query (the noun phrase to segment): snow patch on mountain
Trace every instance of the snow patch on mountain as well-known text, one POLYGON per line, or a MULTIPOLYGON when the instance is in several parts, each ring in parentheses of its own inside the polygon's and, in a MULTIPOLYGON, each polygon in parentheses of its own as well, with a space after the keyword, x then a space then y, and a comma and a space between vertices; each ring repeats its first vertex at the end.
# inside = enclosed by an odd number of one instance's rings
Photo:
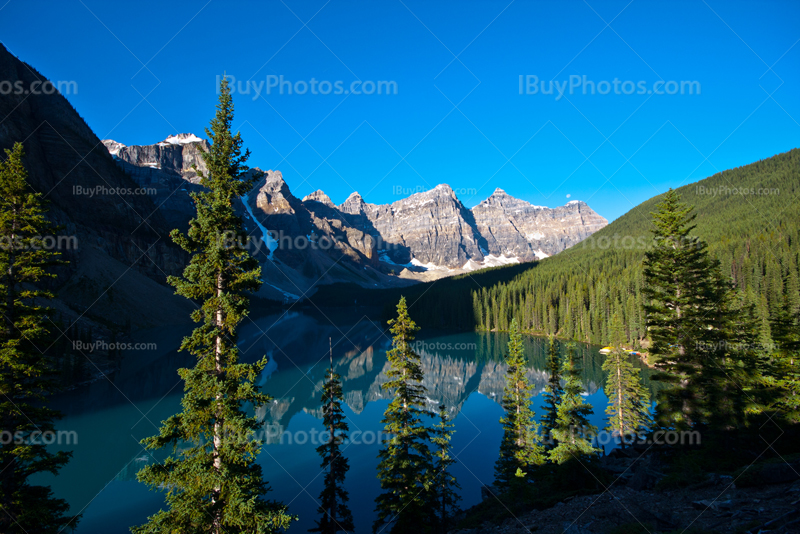
POLYGON ((180 145, 192 143, 197 142, 203 142, 203 140, 195 135, 190 133, 182 133, 175 135, 171 135, 157 145, 161 146, 174 145, 180 145))
POLYGON ((415 258, 410 261, 410 265, 416 267, 425 269, 427 271, 434 270, 438 270, 453 271, 445 266, 440 266, 435 264, 431 262, 423 263, 415 258))
POLYGON ((510 257, 503 255, 497 256, 490 254, 485 256, 483 261, 479 262, 471 259, 464 264, 460 269, 467 271, 473 271, 487 268, 521 263, 519 257, 510 257))
POLYGON ((112 156, 118 156, 120 150, 127 147, 127 145, 120 143, 110 139, 105 139, 101 141, 106 147, 109 152, 112 156))
POLYGON ((274 258, 274 251, 278 248, 278 243, 269 232, 254 215, 251 207, 248 201, 249 195, 245 194, 241 198, 248 215, 256 224, 261 231, 263 242, 269 250, 268 259, 273 260, 274 258))

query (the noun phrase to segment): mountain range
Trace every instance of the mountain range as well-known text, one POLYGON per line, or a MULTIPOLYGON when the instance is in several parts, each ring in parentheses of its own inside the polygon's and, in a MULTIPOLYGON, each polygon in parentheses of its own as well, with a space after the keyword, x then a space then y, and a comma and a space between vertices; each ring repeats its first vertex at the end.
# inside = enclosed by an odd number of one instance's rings
MULTIPOLYGON (((300 199, 292 194, 281 172, 254 170, 262 174, 251 192, 240 199, 238 207, 250 234, 256 238, 252 250, 262 261, 266 280, 263 296, 275 299, 277 290, 285 299, 294 300, 318 283, 351 282, 367 287, 391 287, 418 280, 429 280, 493 266, 531 261, 551 256, 577 243, 607 225, 607 221, 592 210, 585 202, 573 201, 553 209, 534 205, 509 195, 499 188, 488 198, 472 209, 466 208, 449 185, 443 184, 388 204, 370 204, 356 191, 338 206, 320 189, 300 199)), ((167 221, 175 227, 185 229, 194 212, 189 193, 200 189, 198 171, 206 172, 199 151, 208 148, 208 143, 194 134, 182 133, 147 146, 128 146, 110 139, 102 141, 118 163, 155 201, 167 221)))
MULTIPOLYGON (((466 276, 452 277, 434 284, 426 283, 402 290, 416 321, 434 328, 464 330, 507 330, 513 317, 525 331, 600 344, 609 344, 613 314, 618 314, 624 325, 629 344, 646 343, 647 328, 642 289, 644 284, 643 261, 653 242, 652 217, 664 194, 648 199, 589 238, 555 256, 536 263, 506 266, 466 276)), ((772 341, 770 314, 787 302, 795 313, 800 313, 800 218, 797 211, 800 194, 800 149, 794 149, 744 166, 729 169, 676 189, 683 201, 694 208, 696 227, 692 233, 707 243, 709 253, 720 262, 721 272, 736 290, 738 302, 755 313, 759 342, 768 347, 772 341)), ((392 313, 401 292, 395 289, 371 290, 343 284, 324 286, 310 298, 317 307, 349 306, 354 302, 383 308, 385 317, 392 313)))
MULTIPOLYGON (((174 295, 165 278, 181 272, 189 257, 170 240, 169 233, 173 228, 186 230, 195 210, 189 193, 203 189, 198 175, 206 170, 200 153, 210 145, 194 134, 177 134, 150 145, 128 145, 109 139, 101 141, 67 100, 58 92, 51 94, 9 94, 0 101, 0 150, 23 141, 30 184, 48 200, 50 217, 62 228, 62 232, 76 238, 76 246, 60 251, 69 264, 60 268, 52 289, 58 296, 55 305, 58 312, 84 322, 102 338, 118 327, 171 324, 188 315, 192 305, 174 295), (165 303, 154 310, 151 302, 165 303)), ((258 296, 280 301, 294 301, 312 293, 321 285, 347 281, 363 287, 399 287, 494 266, 532 261, 560 253, 608 224, 584 202, 576 201, 551 209, 519 200, 498 189, 472 210, 466 207, 447 183, 388 204, 371 204, 355 191, 338 206, 321 190, 300 199, 292 194, 280 171, 254 169, 260 176, 250 193, 237 200, 237 208, 251 237, 251 252, 261 261, 264 284, 258 296)), ((0 79, 26 86, 47 78, 0 46, 0 79)))

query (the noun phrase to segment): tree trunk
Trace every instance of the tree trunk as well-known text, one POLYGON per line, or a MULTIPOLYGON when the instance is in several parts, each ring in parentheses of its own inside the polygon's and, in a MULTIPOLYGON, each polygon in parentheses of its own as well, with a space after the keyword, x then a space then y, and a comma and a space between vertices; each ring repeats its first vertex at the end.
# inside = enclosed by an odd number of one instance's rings
POLYGON ((618 400, 618 407, 619 429, 621 441, 623 448, 625 444, 624 435, 624 428, 622 406, 622 390, 621 367, 621 363, 622 362, 618 361, 617 369, 618 383, 618 390, 617 394, 618 400))
MULTIPOLYGON (((224 428, 224 421, 222 415, 222 393, 218 392, 216 396, 217 403, 215 417, 213 441, 213 468, 218 476, 222 469, 220 452, 222 447, 222 436, 224 428)), ((216 325, 219 332, 215 339, 215 376, 219 379, 222 374, 222 337, 221 332, 223 325, 223 311, 221 306, 218 302, 215 319, 216 325)), ((221 517, 221 511, 217 510, 214 514, 214 522, 213 526, 215 534, 222 534, 221 517)), ((223 292, 223 275, 220 270, 217 277, 217 298, 221 299, 223 292)), ((221 493, 221 486, 218 482, 213 491, 212 498, 212 503, 218 503, 221 493)))
MULTIPOLYGON (((333 462, 337 461, 338 455, 331 454, 328 467, 333 486, 332 499, 330 504, 329 513, 332 525, 336 525, 336 507, 338 495, 337 494, 336 482, 334 474, 334 469, 333 462)), ((335 427, 332 418, 329 428, 331 444, 331 448, 332 450, 335 443, 334 438, 335 427)), ((329 399, 329 404, 328 408, 329 414, 329 418, 332 413, 333 399, 333 395, 331 395, 329 399)), ((333 382, 332 353, 332 349, 331 351, 331 370, 330 381, 333 382)), ((338 445, 336 445, 337 451, 338 453, 338 445)), ((334 526, 334 532, 337 530, 334 526)))

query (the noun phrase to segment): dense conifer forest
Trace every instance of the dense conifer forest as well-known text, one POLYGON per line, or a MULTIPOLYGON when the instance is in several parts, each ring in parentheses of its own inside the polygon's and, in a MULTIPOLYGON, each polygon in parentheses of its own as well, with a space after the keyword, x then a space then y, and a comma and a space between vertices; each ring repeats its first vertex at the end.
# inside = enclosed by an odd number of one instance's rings
MULTIPOLYGON (((338 285, 322 288, 313 298, 316 305, 375 305, 387 313, 402 293, 407 295, 410 307, 420 321, 432 327, 508 331, 513 316, 518 319, 522 331, 545 334, 596 344, 606 343, 611 337, 611 317, 618 312, 622 319, 626 341, 636 347, 646 338, 642 265, 645 251, 651 247, 651 214, 664 195, 658 195, 641 204, 583 242, 553 257, 539 262, 492 269, 408 288, 388 290, 364 290, 338 285)), ((708 243, 710 254, 720 260, 723 272, 735 287, 743 306, 752 306, 759 328, 759 342, 766 344, 773 342, 770 321, 785 294, 794 310, 800 307, 800 222, 791 202, 800 187, 800 148, 755 163, 719 173, 676 190, 687 204, 694 206, 696 214, 696 235, 708 243)))

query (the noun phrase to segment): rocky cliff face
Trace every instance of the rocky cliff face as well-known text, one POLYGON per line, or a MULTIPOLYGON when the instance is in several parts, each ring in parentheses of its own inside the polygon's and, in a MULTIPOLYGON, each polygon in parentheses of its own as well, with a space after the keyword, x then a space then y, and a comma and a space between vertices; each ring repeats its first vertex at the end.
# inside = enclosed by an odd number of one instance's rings
POLYGON ((195 165, 199 171, 205 173, 207 169, 201 154, 202 151, 207 151, 210 147, 207 141, 192 134, 182 133, 169 136, 165 140, 153 145, 133 146, 128 146, 109 139, 103 140, 110 153, 118 159, 137 167, 145 167, 162 171, 169 174, 179 175, 183 179, 195 184, 199 184, 200 178, 194 169, 195 165))
MULTIPOLYGON (((135 181, 116 165, 106 148, 65 98, 57 92, 52 94, 6 94, 0 100, 0 149, 10 148, 16 142, 23 142, 30 186, 50 202, 48 216, 57 224, 62 225, 64 237, 75 237, 74 244, 60 251, 71 264, 60 269, 55 289, 61 302, 56 305, 66 317, 74 314, 84 320, 95 318, 104 324, 110 323, 139 325, 174 321, 176 314, 171 305, 173 291, 164 285, 167 274, 179 274, 186 262, 186 255, 168 239, 169 225, 150 197, 142 192, 135 181), (158 311, 147 307, 153 299, 163 297, 165 301, 158 311)), ((26 88, 35 82, 46 82, 44 76, 12 55, 0 44, 0 79, 26 88)))
POLYGON ((449 185, 442 184, 429 191, 418 193, 388 205, 366 204, 357 193, 349 197, 339 209, 355 227, 379 237, 381 248, 393 262, 403 264, 415 259, 420 263, 451 267, 460 267, 473 257, 479 261, 483 259, 479 243, 479 238, 471 222, 470 212, 462 205, 449 185))
MULTIPOLYGON (((346 281, 368 286, 405 284, 409 282, 390 277, 374 268, 378 267, 377 241, 371 235, 348 224, 329 198, 320 191, 301 201, 291 193, 280 171, 262 171, 256 168, 253 172, 262 174, 253 189, 236 203, 237 210, 243 218, 247 232, 254 238, 250 251, 261 261, 265 282, 260 295, 268 298, 293 300, 299 298, 316 284, 346 281)), ((209 148, 208 142, 192 134, 178 134, 156 144, 141 146, 128 146, 113 140, 103 140, 105 147, 118 164, 156 204, 168 227, 186 230, 195 210, 189 193, 202 190, 201 180, 194 167, 204 174, 207 170, 200 154, 209 148)))
POLYGON ((551 256, 579 242, 608 224, 607 220, 594 212, 584 201, 571 201, 564 206, 551 209, 539 206, 534 206, 527 202, 514 198, 498 187, 491 196, 472 209, 478 231, 486 239, 486 248, 490 254, 513 256, 525 261, 551 256))
MULTIPOLYGON (((562 207, 546 208, 517 199, 498 189, 487 199, 471 210, 464 206, 447 183, 386 205, 369 204, 355 191, 338 207, 321 189, 300 200, 292 194, 280 171, 266 171, 243 201, 242 210, 251 232, 262 237, 265 269, 281 268, 278 284, 291 277, 291 285, 281 288, 292 293, 305 292, 310 284, 349 281, 368 286, 402 283, 396 278, 385 276, 391 271, 401 271, 401 278, 419 279, 451 275, 487 267, 544 258, 570 247, 606 225, 607 221, 582 202, 573 201, 562 207), (298 281, 284 267, 302 275, 303 280, 298 281)), ((209 145, 192 134, 179 134, 154 145, 127 146, 112 140, 104 141, 108 150, 142 187, 153 188, 154 199, 171 225, 184 229, 194 212, 188 193, 201 187, 191 164, 204 171, 199 152, 209 145)))
POLYGON ((178 134, 154 145, 130 146, 108 139, 102 141, 119 165, 155 203, 170 228, 177 228, 185 232, 188 228, 188 222, 194 215, 194 207, 189 192, 201 190, 199 177, 193 166, 202 172, 207 170, 200 151, 209 149, 208 142, 190 134, 178 134))
MULTIPOLYGON (((385 276, 392 271, 402 271, 400 277, 416 279, 434 272, 436 277, 461 273, 485 267, 540 259, 557 253, 584 239, 607 224, 607 220, 597 214, 584 202, 574 201, 556 208, 536 206, 512 197, 499 188, 487 199, 471 210, 464 206, 449 185, 441 184, 432 189, 386 205, 369 204, 355 191, 338 207, 323 191, 318 190, 300 200, 292 194, 280 171, 266 171, 243 201, 242 210, 249 232, 261 236, 264 270, 279 268, 278 285, 290 278, 291 285, 281 288, 292 293, 304 292, 313 284, 346 281, 368 286, 404 283, 395 277, 385 276)), ((194 211, 188 194, 201 187, 193 165, 204 171, 200 151, 209 145, 192 134, 179 134, 154 145, 127 146, 112 140, 104 141, 108 150, 142 187, 154 189, 151 193, 167 221, 178 228, 185 228, 194 211)))
POLYGON ((553 209, 534 205, 512 197, 499 188, 486 200, 471 210, 464 207, 448 185, 442 184, 429 191, 416 194, 388 205, 367 204, 358 193, 353 193, 337 208, 352 225, 376 236, 380 241, 379 247, 387 259, 398 264, 415 263, 454 269, 485 265, 493 257, 504 257, 522 262, 550 256, 571 246, 607 225, 607 220, 595 213, 585 202, 573 201, 564 206, 553 209))

